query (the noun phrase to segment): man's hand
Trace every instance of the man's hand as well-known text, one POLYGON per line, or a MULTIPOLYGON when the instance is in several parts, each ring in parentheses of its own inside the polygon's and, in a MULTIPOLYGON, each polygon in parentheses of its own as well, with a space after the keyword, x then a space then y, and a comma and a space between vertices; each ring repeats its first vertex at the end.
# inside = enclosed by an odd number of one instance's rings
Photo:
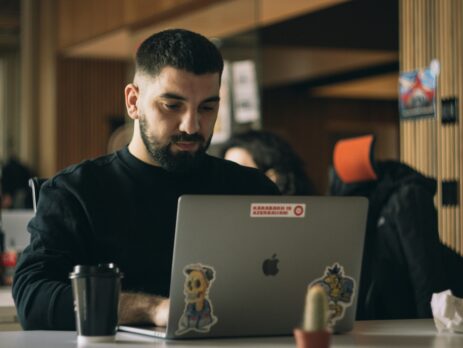
POLYGON ((170 299, 162 299, 158 305, 155 309, 153 315, 153 321, 156 326, 161 326, 163 327, 167 326, 167 325, 169 314, 170 299))
POLYGON ((134 324, 151 323, 157 326, 166 326, 168 321, 170 300, 162 297, 138 293, 122 293, 119 302, 119 324, 123 325, 126 324, 134 324))

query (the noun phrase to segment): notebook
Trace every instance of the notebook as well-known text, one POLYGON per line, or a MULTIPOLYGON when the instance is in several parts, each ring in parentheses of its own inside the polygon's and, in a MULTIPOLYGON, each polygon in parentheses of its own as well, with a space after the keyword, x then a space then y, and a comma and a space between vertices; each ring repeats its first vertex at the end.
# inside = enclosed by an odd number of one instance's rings
POLYGON ((368 201, 361 197, 269 196, 204 196, 186 195, 179 198, 171 280, 169 321, 166 328, 135 326, 119 326, 120 330, 173 339, 217 337, 288 335, 302 323, 305 296, 308 286, 318 284, 324 287, 329 297, 330 324, 335 332, 345 332, 352 329, 355 317, 368 205, 368 201))

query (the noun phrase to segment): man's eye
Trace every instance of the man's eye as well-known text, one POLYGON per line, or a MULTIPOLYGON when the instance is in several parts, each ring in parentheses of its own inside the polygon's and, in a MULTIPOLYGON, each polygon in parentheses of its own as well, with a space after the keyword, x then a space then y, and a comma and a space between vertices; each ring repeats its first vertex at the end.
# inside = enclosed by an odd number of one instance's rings
POLYGON ((164 104, 164 107, 167 109, 171 110, 175 110, 180 108, 180 105, 178 104, 164 104))
POLYGON ((213 111, 215 110, 215 106, 209 105, 203 105, 202 107, 201 105, 201 110, 204 111, 208 112, 209 111, 213 111))

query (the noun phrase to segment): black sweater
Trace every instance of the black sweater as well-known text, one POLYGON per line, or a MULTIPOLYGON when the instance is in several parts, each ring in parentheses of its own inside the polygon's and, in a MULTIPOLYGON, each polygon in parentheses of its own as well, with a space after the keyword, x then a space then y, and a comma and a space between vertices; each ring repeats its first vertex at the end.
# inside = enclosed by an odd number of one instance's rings
POLYGON ((200 171, 188 176, 180 177, 168 173, 161 168, 149 165, 137 159, 126 148, 113 154, 67 168, 45 183, 41 189, 37 214, 27 226, 32 238, 30 244, 24 251, 17 266, 13 287, 13 294, 22 326, 26 329, 75 329, 75 322, 71 287, 68 277, 74 265, 115 262, 124 273, 122 284, 123 291, 139 291, 169 297, 170 277, 177 203, 179 197, 184 194, 279 194, 276 186, 257 170, 236 165, 231 162, 208 156, 200 171))

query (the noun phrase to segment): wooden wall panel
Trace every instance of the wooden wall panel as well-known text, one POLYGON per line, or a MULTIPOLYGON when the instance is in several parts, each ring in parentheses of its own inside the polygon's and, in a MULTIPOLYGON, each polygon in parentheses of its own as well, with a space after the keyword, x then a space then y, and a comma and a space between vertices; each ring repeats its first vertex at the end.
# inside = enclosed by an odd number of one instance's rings
POLYGON ((65 59, 58 59, 57 92, 57 166, 59 170, 71 164, 90 158, 96 157, 105 154, 110 134, 110 118, 116 116, 124 117, 125 111, 123 91, 126 83, 126 63, 122 62, 101 60, 65 59))
POLYGON ((427 66, 433 58, 439 59, 440 65, 436 95, 436 112, 433 118, 406 120, 401 121, 402 146, 401 151, 402 160, 426 174, 436 177, 438 184, 436 203, 438 211, 440 237, 444 244, 463 254, 463 233, 461 224, 463 212, 461 203, 463 196, 461 185, 461 174, 463 167, 461 158, 462 144, 460 140, 463 129, 460 119, 462 110, 461 102, 463 95, 462 44, 463 24, 462 0, 401 0, 400 7, 401 71, 409 71, 427 66), (448 105, 448 100, 456 100, 457 117, 453 119, 444 116, 443 104, 448 105))
POLYGON ((328 171, 332 161, 332 153, 335 142, 342 138, 373 133, 378 137, 374 156, 378 159, 399 159, 399 129, 397 101, 393 100, 386 101, 349 99, 317 98, 312 98, 306 93, 296 93, 290 90, 284 91, 280 90, 276 92, 264 92, 263 99, 263 129, 277 133, 289 142, 304 161, 306 170, 319 194, 326 194, 328 187, 328 171))

